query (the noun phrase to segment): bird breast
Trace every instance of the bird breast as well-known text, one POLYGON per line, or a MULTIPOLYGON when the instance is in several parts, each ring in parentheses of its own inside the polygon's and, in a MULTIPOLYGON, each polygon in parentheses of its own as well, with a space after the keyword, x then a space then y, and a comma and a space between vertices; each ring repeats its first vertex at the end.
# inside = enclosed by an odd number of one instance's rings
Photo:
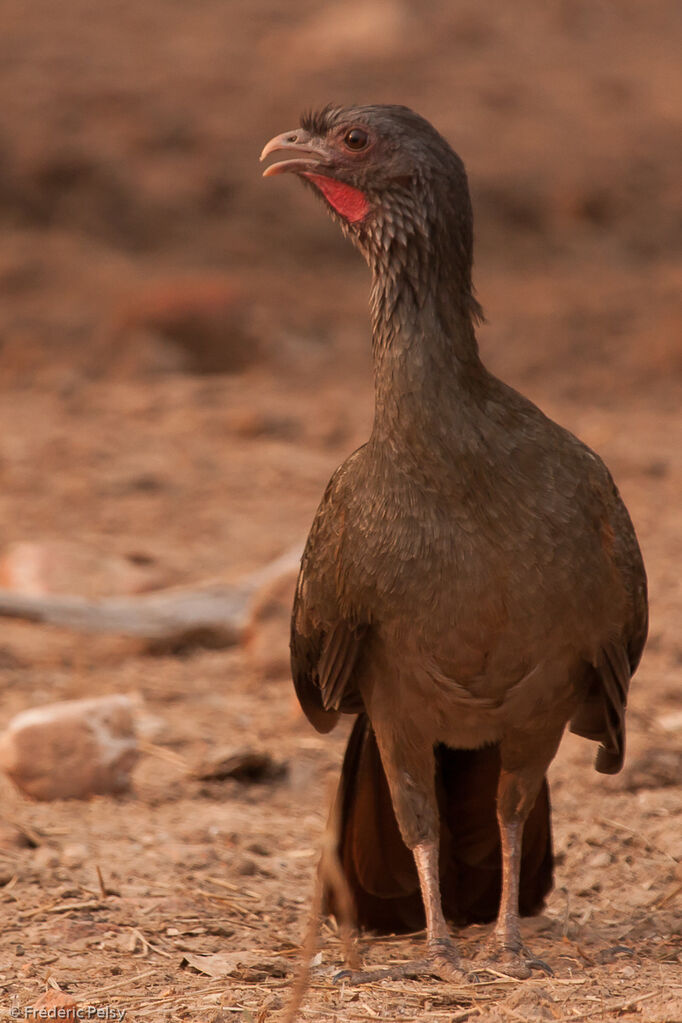
POLYGON ((440 475, 435 483, 424 474, 406 472, 361 456, 338 481, 334 504, 333 546, 337 594, 342 607, 352 608, 353 617, 370 622, 398 648, 408 642, 433 656, 437 668, 449 677, 482 675, 503 650, 519 672, 527 670, 548 646, 560 649, 568 633, 587 654, 598 647, 610 616, 608 601, 613 601, 612 568, 598 529, 586 529, 577 503, 552 491, 548 494, 504 478, 483 473, 481 486, 440 475), (583 537, 576 547, 575 534, 583 537))

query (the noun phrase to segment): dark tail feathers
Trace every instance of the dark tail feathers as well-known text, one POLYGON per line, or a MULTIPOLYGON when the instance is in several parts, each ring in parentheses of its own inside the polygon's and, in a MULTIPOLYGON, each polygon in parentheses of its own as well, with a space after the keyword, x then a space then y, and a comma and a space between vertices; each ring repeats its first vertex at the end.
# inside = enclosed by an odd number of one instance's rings
MULTIPOLYGON (((424 927, 425 918, 413 856, 401 840, 377 744, 367 716, 363 714, 357 718, 345 752, 337 806, 339 830, 338 855, 353 896, 359 927, 385 933, 415 931, 424 927)), ((496 919, 501 889, 501 856, 495 801, 500 764, 498 747, 492 746, 474 750, 454 750, 441 745, 436 751, 437 779, 441 835, 440 865, 443 906, 446 917, 459 925, 496 919)), ((553 882, 553 863, 548 785, 546 779, 524 828, 520 892, 521 915, 534 915, 540 911, 553 882)), ((333 891, 326 891, 326 910, 335 912, 333 891)))

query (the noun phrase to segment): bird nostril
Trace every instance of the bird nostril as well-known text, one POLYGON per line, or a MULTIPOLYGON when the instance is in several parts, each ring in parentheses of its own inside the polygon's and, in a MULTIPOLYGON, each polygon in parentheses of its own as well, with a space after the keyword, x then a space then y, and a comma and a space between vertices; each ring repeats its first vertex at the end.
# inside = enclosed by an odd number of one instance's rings
POLYGON ((289 135, 286 140, 287 142, 294 143, 298 141, 298 137, 296 133, 289 135))

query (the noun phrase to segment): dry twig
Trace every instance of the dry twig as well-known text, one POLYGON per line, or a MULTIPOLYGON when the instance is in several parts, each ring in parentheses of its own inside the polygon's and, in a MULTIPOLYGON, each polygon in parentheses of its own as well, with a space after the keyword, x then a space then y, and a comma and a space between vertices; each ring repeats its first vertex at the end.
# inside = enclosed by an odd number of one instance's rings
POLYGON ((0 615, 84 632, 119 634, 159 643, 185 643, 200 642, 214 646, 231 646, 240 642, 247 623, 252 598, 263 586, 293 570, 300 560, 301 549, 298 545, 236 584, 214 582, 193 588, 177 587, 135 596, 92 599, 76 595, 52 594, 42 595, 24 594, 0 588, 0 615))

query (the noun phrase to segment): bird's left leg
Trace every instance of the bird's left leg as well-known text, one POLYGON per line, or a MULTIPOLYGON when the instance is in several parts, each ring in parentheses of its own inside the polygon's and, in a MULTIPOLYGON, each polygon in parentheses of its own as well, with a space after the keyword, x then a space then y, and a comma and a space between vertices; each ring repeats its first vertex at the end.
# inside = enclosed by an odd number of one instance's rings
POLYGON ((526 737, 515 742, 508 738, 501 745, 501 767, 497 793, 497 816, 500 833, 502 856, 502 890, 497 922, 489 943, 490 960, 505 972, 520 978, 529 977, 533 967, 550 972, 546 964, 532 957, 524 947, 521 938, 519 912, 519 891, 524 824, 537 798, 547 769, 556 752, 564 728, 551 736, 545 734, 539 741, 526 737))

